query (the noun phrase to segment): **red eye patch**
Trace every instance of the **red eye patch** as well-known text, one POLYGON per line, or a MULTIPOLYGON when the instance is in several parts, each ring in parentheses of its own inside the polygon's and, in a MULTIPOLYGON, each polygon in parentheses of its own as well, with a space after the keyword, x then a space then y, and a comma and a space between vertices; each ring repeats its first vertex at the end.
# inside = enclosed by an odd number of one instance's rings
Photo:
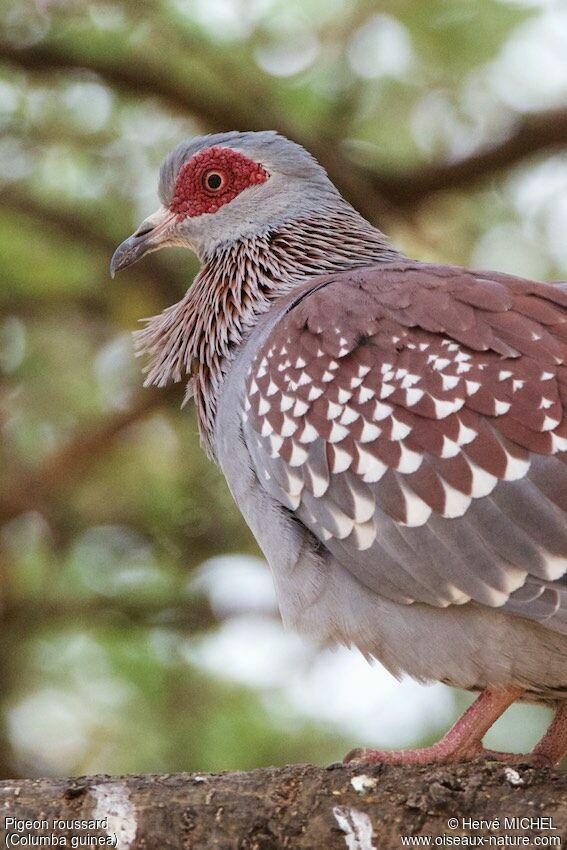
POLYGON ((270 175, 262 166, 236 151, 222 147, 215 146, 198 153, 180 168, 176 181, 174 196, 169 208, 180 220, 186 217, 194 217, 206 213, 214 213, 222 206, 230 202, 246 188, 265 182, 270 175))

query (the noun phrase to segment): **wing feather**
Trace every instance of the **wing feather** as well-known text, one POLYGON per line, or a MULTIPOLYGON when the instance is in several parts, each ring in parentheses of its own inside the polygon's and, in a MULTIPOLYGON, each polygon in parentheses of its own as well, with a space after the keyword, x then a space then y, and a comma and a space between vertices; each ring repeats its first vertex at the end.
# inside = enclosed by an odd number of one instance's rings
POLYGON ((476 273, 457 268, 398 263, 330 276, 325 285, 315 279, 274 328, 250 367, 242 416, 243 430, 253 465, 264 488, 297 516, 359 581, 373 591, 405 604, 416 602, 437 606, 475 602, 538 620, 550 628, 567 631, 567 589, 561 578, 567 572, 567 304, 567 288, 494 273, 476 273))

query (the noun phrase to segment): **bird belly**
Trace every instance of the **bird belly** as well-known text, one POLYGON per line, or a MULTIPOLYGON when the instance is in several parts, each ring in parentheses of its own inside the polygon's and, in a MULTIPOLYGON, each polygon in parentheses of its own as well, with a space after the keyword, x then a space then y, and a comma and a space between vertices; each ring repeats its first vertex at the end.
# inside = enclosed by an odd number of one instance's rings
MULTIPOLYGON (((535 622, 474 603, 439 608, 421 603, 404 605, 383 597, 360 584, 343 566, 331 558, 326 561, 324 569, 325 581, 320 581, 316 599, 306 599, 303 606, 289 604, 289 599, 298 599, 297 588, 286 587, 283 579, 277 582, 282 616, 287 624, 325 643, 340 643, 358 648, 363 654, 376 658, 395 676, 406 674, 421 682, 438 681, 469 690, 482 690, 488 687, 518 686, 526 690, 526 698, 536 701, 555 701, 567 698, 567 636, 549 630, 535 622)), ((313 579, 308 578, 314 567, 309 561, 295 565, 294 576, 287 576, 291 582, 313 586, 313 579)))

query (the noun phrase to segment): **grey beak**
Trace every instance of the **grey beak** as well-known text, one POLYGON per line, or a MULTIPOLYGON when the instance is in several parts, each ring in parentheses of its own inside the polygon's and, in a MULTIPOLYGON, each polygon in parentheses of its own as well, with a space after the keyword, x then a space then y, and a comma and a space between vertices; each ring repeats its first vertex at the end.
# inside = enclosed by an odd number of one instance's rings
POLYGON ((161 207, 158 211, 144 220, 133 234, 120 244, 113 254, 110 265, 110 274, 113 279, 116 272, 133 264, 145 255, 162 247, 171 242, 173 234, 173 230, 177 217, 166 208, 161 207))

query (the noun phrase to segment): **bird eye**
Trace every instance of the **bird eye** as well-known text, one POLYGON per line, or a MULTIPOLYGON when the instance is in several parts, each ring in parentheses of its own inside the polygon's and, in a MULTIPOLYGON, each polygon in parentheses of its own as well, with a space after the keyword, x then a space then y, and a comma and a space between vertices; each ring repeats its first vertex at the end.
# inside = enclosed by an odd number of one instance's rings
POLYGON ((206 189, 213 192, 217 192, 226 184, 226 176, 222 172, 211 170, 206 172, 203 178, 203 184, 206 189))

